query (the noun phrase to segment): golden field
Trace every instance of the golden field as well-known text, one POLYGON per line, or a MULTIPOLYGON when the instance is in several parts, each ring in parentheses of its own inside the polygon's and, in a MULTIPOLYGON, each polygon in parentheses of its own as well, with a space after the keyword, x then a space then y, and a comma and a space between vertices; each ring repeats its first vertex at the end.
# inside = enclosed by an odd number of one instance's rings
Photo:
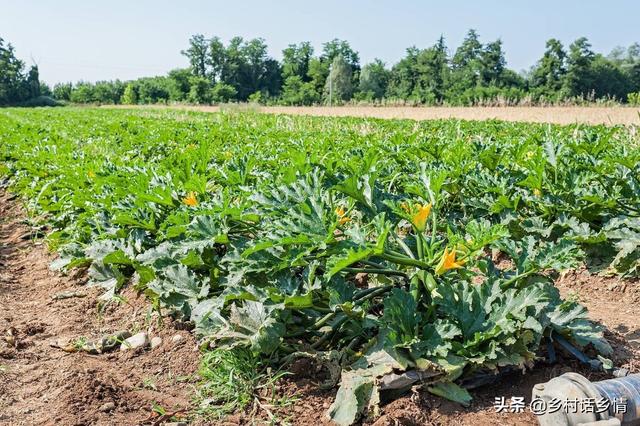
POLYGON ((495 119, 509 121, 564 124, 583 123, 587 124, 624 125, 640 125, 640 107, 600 107, 596 106, 580 107, 371 107, 367 106, 311 107, 294 107, 278 106, 270 107, 247 105, 208 106, 188 106, 184 105, 166 106, 119 106, 127 108, 173 108, 197 111, 214 112, 224 109, 250 109, 266 113, 327 116, 371 117, 389 119, 404 119, 423 120, 453 118, 469 120, 482 120, 495 119))

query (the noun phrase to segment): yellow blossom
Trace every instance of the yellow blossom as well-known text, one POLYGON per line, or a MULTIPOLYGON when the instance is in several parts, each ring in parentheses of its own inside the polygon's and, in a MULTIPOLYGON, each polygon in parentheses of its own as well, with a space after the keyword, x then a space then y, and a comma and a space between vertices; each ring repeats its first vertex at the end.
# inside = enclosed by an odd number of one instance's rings
POLYGON ((429 204, 424 205, 418 204, 416 205, 417 211, 412 217, 411 222, 417 230, 421 232, 425 230, 426 224, 427 219, 431 211, 432 206, 430 202, 429 204))
POLYGON ((196 194, 192 191, 190 192, 189 192, 185 198, 182 199, 183 203, 187 205, 192 207, 197 206, 198 202, 196 196, 196 194))
POLYGON ((96 175, 94 171, 93 170, 89 170, 87 173, 88 178, 92 179, 96 177, 96 175))
POLYGON ((344 207, 340 206, 336 208, 335 212, 339 219, 338 221, 340 225, 342 225, 350 221, 352 219, 347 216, 345 216, 346 213, 344 207))
POLYGON ((542 194, 540 190, 541 189, 536 188, 533 190, 533 194, 537 197, 540 197, 542 194))
POLYGON ((465 261, 464 260, 460 260, 456 262, 456 251, 453 249, 450 253, 445 246, 445 250, 441 260, 436 268, 436 274, 440 275, 451 269, 456 269, 460 268, 464 265, 465 261))

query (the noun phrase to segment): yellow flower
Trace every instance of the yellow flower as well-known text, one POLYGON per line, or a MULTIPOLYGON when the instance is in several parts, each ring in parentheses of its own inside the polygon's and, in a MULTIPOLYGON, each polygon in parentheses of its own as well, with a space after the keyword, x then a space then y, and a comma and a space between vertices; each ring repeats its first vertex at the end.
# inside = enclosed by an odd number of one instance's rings
POLYGON ((537 197, 540 197, 542 194, 540 190, 541 189, 536 188, 533 190, 533 194, 537 197))
POLYGON ((345 211, 344 207, 340 206, 336 208, 335 212, 339 219, 338 221, 340 225, 342 225, 350 221, 352 219, 347 216, 345 216, 345 211))
POLYGON ((424 205, 418 204, 416 205, 417 211, 412 217, 411 222, 417 230, 421 232, 425 230, 426 224, 427 219, 431 211, 432 206, 430 202, 429 204, 424 205))
POLYGON ((96 175, 94 171, 93 170, 89 170, 87 173, 88 178, 92 179, 96 177, 96 175))
POLYGON ((463 260, 456 262, 456 252, 457 251, 453 250, 449 252, 447 247, 445 247, 445 250, 441 260, 436 268, 436 274, 440 275, 451 269, 456 269, 460 268, 464 265, 465 261, 463 260))
POLYGON ((189 192, 185 198, 182 199, 183 203, 187 205, 192 207, 197 206, 198 202, 196 198, 196 194, 192 191, 190 192, 189 192))

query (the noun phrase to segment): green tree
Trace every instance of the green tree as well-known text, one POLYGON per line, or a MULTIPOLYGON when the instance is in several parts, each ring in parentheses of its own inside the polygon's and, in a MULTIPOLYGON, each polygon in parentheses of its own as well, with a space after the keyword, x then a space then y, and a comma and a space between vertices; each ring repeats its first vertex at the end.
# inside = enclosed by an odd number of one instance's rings
POLYGON ((226 49, 219 37, 212 37, 209 42, 209 48, 206 63, 208 67, 208 75, 212 83, 215 83, 221 80, 223 71, 226 63, 226 49))
POLYGON ((39 71, 37 65, 33 65, 29 70, 26 79, 27 92, 29 98, 34 98, 40 96, 40 90, 39 71))
POLYGON ((359 84, 359 90, 365 99, 380 99, 384 97, 389 83, 390 75, 390 71, 385 68, 385 64, 379 59, 375 59, 372 63, 367 64, 361 69, 359 84))
POLYGON ((212 100, 211 85, 209 79, 205 77, 199 76, 192 76, 189 82, 190 86, 190 91, 188 97, 189 102, 196 104, 210 104, 212 100))
POLYGON ((74 103, 84 104, 97 102, 94 96, 94 86, 90 83, 81 81, 75 85, 70 95, 69 100, 74 103))
POLYGON ((596 99, 603 98, 612 98, 623 101, 626 100, 628 93, 632 92, 634 88, 631 81, 619 65, 611 61, 602 55, 596 54, 590 66, 590 76, 591 86, 590 90, 596 99))
POLYGON ((56 83, 53 88, 53 97, 58 100, 69 101, 71 93, 73 89, 73 83, 56 83))
POLYGON ((459 96, 467 90, 477 87, 481 81, 481 71, 483 67, 482 60, 483 47, 479 40, 478 33, 472 28, 467 34, 461 45, 459 46, 451 60, 452 69, 451 76, 451 82, 448 93, 451 98, 455 98, 459 96))
POLYGON ((593 88, 591 67, 595 57, 587 38, 581 37, 572 43, 569 48, 569 53, 567 61, 567 71, 563 83, 563 95, 571 97, 589 96, 593 88))
POLYGON ((212 94, 212 101, 217 103, 221 103, 228 102, 233 100, 237 98, 237 93, 236 89, 232 86, 224 83, 218 82, 213 88, 211 92, 212 94))
POLYGON ((326 81, 329 74, 329 64, 327 61, 323 61, 319 58, 312 58, 309 63, 309 69, 307 74, 309 79, 313 86, 315 91, 319 94, 323 92, 326 81))
POLYGON ((187 100, 190 92, 190 80, 192 75, 189 69, 179 69, 170 70, 168 77, 171 81, 170 90, 170 100, 175 101, 180 101, 187 100))
POLYGON ((311 42, 301 42, 299 45, 291 44, 282 51, 283 56, 282 65, 282 78, 286 80, 289 76, 299 76, 302 81, 310 81, 310 77, 308 75, 310 62, 313 57, 314 50, 310 43, 311 42))
POLYGON ((30 95, 24 72, 24 63, 16 57, 13 46, 8 43, 5 47, 4 40, 0 37, 0 105, 6 105, 20 102, 27 99, 30 95))
POLYGON ((542 57, 535 66, 531 75, 531 85, 536 95, 542 95, 548 98, 557 98, 560 94, 567 69, 566 64, 567 55, 560 40, 551 38, 546 43, 546 49, 542 57))
POLYGON ((415 47, 411 47, 406 50, 406 56, 392 67, 386 95, 391 98, 407 100, 411 98, 418 80, 417 63, 420 50, 415 47))
POLYGON ((498 40, 487 44, 482 50, 480 54, 480 68, 479 72, 480 76, 480 84, 486 86, 491 86, 502 87, 503 85, 502 77, 506 67, 506 61, 502 47, 502 41, 498 39, 498 40))
POLYGON ((358 83, 360 70, 359 55, 356 51, 352 49, 349 43, 345 40, 334 39, 323 44, 323 49, 320 60, 328 65, 329 64, 333 63, 334 59, 339 56, 342 57, 343 61, 348 64, 351 70, 352 82, 352 87, 358 87, 358 83))
POLYGON ((192 72, 196 76, 205 77, 207 74, 207 65, 209 50, 209 41, 201 34, 196 34, 189 39, 189 48, 180 52, 188 58, 192 72))
POLYGON ((342 101, 349 101, 351 98, 353 93, 352 76, 352 70, 349 64, 342 56, 336 56, 332 62, 329 74, 326 83, 324 93, 325 99, 330 103, 339 103, 342 101))
POLYGON ((128 83, 126 87, 125 88, 124 92, 120 101, 122 104, 129 105, 134 105, 138 103, 138 96, 137 91, 133 83, 128 83))
POLYGON ((444 99, 445 95, 446 85, 449 79, 449 70, 446 44, 442 35, 433 47, 420 51, 416 57, 414 74, 415 84, 411 93, 411 98, 418 101, 431 104, 436 103, 441 103, 444 99))
POLYGON ((319 101, 319 96, 312 82, 304 82, 301 76, 293 75, 286 78, 281 94, 281 102, 286 105, 304 105, 306 106, 311 105, 319 101))

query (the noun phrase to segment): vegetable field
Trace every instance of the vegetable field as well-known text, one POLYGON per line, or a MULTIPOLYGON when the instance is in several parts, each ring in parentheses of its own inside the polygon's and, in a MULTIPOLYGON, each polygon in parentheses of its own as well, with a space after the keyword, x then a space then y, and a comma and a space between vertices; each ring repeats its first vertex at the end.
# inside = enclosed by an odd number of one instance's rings
POLYGON ((421 122, 347 118, 296 117, 232 112, 209 114, 182 111, 71 109, 0 110, 0 177, 4 186, 21 197, 51 249, 60 254, 51 267, 62 272, 88 267, 89 284, 104 288, 103 300, 115 298, 126 285, 145 294, 154 310, 192 325, 204 352, 224 348, 258 360, 261 367, 285 368, 298 358, 309 358, 323 367, 326 380, 319 386, 340 388, 326 415, 343 426, 376 414, 380 402, 418 384, 433 394, 467 405, 471 400, 465 385, 479 376, 511 369, 531 369, 558 338, 567 340, 611 369, 611 347, 579 301, 562 298, 553 283, 559 272, 585 264, 592 273, 636 277, 640 269, 640 149, 636 135, 622 127, 599 127, 446 120, 421 122))

